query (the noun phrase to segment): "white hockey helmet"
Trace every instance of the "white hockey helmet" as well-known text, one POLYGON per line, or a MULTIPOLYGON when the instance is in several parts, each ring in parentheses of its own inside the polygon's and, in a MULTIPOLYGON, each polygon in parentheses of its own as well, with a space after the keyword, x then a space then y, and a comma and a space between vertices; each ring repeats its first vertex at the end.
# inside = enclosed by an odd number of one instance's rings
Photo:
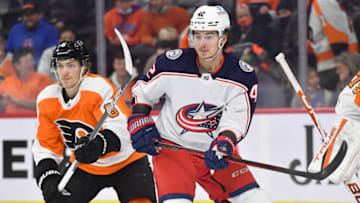
POLYGON ((220 38, 222 38, 224 33, 226 29, 230 29, 230 21, 229 16, 225 9, 222 7, 218 5, 214 6, 203 5, 196 9, 191 19, 190 26, 190 35, 192 35, 192 32, 196 30, 201 31, 217 31, 219 35, 220 38))

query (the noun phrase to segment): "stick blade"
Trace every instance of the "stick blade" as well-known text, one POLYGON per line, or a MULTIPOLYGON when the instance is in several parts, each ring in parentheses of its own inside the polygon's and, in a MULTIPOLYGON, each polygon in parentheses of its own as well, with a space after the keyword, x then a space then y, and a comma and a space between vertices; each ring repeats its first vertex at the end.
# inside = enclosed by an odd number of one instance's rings
POLYGON ((120 32, 117 28, 114 28, 114 31, 119 39, 120 40, 124 55, 125 61, 125 67, 127 72, 132 76, 134 75, 133 66, 133 64, 131 56, 129 49, 125 40, 122 36, 120 32))
POLYGON ((344 140, 343 143, 341 145, 340 149, 334 159, 323 169, 320 172, 316 173, 309 173, 312 174, 314 177, 314 179, 321 180, 325 179, 326 178, 334 172, 340 164, 344 158, 347 152, 347 148, 348 148, 347 144, 344 140))

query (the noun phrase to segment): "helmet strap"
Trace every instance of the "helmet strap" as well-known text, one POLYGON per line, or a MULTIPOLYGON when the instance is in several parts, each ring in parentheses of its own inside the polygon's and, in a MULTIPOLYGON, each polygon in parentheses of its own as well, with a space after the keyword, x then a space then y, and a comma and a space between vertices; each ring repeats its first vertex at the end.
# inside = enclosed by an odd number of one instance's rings
MULTIPOLYGON (((85 74, 83 77, 84 69, 85 71, 85 66, 83 66, 85 65, 81 66, 80 78, 76 84, 75 83, 74 87, 68 88, 68 90, 72 91, 77 88, 84 79, 85 78, 85 74)), ((59 78, 58 74, 56 70, 54 70, 55 76, 59 83, 58 83, 62 88, 63 86, 60 79, 59 78)))
POLYGON ((77 88, 83 80, 84 78, 83 74, 85 69, 85 66, 82 66, 81 69, 80 75, 80 79, 78 81, 74 86, 74 87, 68 89, 72 91, 73 90, 77 88))
POLYGON ((221 41, 224 39, 223 36, 221 36, 219 41, 218 44, 218 49, 214 55, 209 57, 204 60, 206 61, 210 61, 214 59, 214 58, 218 56, 225 44, 224 42, 221 46, 221 41))

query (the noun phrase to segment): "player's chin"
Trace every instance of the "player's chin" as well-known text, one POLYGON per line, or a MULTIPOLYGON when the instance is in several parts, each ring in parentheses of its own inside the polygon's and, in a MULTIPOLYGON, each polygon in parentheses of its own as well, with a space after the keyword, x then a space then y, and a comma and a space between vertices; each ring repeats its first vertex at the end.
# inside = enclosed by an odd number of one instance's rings
POLYGON ((64 81, 63 80, 62 85, 65 89, 69 89, 74 87, 75 85, 72 83, 66 82, 68 81, 64 81))
POLYGON ((198 55, 199 58, 202 59, 206 59, 210 57, 210 53, 209 55, 208 52, 199 52, 198 55))

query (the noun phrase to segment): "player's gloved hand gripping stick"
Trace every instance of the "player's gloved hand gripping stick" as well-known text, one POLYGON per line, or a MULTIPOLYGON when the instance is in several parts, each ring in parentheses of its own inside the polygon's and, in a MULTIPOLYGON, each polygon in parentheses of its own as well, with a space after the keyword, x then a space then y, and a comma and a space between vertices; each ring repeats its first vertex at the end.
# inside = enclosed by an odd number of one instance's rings
MULTIPOLYGON (((99 132, 101 127, 116 104, 118 100, 121 96, 124 90, 133 77, 133 66, 131 57, 130 52, 125 40, 124 39, 118 30, 115 28, 114 30, 121 43, 123 49, 125 61, 126 77, 122 84, 120 88, 114 97, 112 101, 98 122, 94 129, 90 135, 89 140, 93 140, 99 132)), ((60 182, 57 188, 59 192, 62 192, 74 173, 79 163, 79 161, 75 160, 68 169, 63 177, 60 182)))
POLYGON ((235 136, 231 132, 230 136, 224 135, 226 132, 224 133, 220 133, 216 139, 214 139, 210 145, 210 148, 206 151, 204 155, 205 161, 206 166, 210 169, 220 170, 228 167, 230 163, 223 158, 226 157, 230 157, 233 153, 235 146, 234 144, 236 139, 235 136), (229 137, 232 136, 232 138, 229 137))

